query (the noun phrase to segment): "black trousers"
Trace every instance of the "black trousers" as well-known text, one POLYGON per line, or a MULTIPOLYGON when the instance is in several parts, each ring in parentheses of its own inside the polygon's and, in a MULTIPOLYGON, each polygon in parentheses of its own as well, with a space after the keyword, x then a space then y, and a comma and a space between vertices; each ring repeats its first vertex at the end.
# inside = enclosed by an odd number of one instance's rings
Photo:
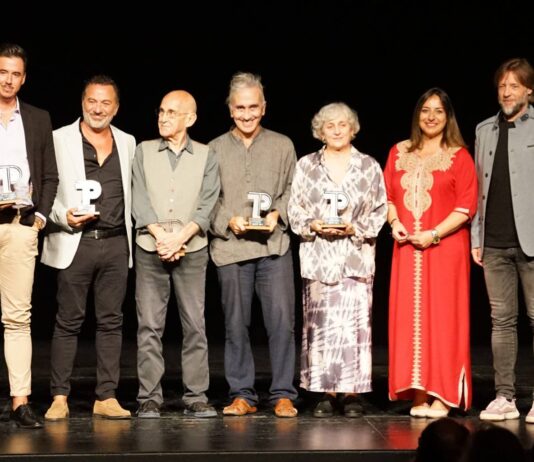
POLYGON ((57 295, 58 309, 51 350, 51 395, 70 395, 70 381, 77 349, 78 337, 85 318, 88 290, 94 283, 94 294, 96 325, 97 381, 95 392, 98 400, 102 400, 114 397, 120 374, 120 358, 122 343, 122 304, 126 293, 129 251, 126 236, 122 235, 103 239, 82 238, 72 263, 68 268, 58 271, 58 291, 57 295))

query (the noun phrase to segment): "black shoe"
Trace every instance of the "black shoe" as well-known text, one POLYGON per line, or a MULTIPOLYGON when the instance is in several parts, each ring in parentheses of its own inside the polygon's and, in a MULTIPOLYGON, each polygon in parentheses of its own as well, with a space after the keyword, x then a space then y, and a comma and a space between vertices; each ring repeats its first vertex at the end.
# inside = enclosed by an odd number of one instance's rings
POLYGON ((10 415, 10 419, 16 423, 18 427, 25 429, 38 429, 43 427, 43 423, 36 415, 29 405, 30 404, 24 404, 19 406, 13 411, 11 411, 10 415))
POLYGON ((217 415, 215 408, 207 403, 197 401, 185 406, 187 407, 184 410, 184 415, 192 416, 199 418, 205 418, 216 417, 217 415))
POLYGON ((353 395, 348 395, 343 399, 342 404, 343 412, 345 417, 352 418, 357 418, 362 417, 363 413, 363 408, 358 397, 353 395))
POLYGON ((148 400, 141 403, 136 413, 138 418, 149 419, 156 419, 160 418, 160 409, 158 404, 152 400, 148 400))
POLYGON ((336 408, 337 402, 335 397, 329 394, 325 394, 318 403, 315 408, 313 412, 313 416, 319 418, 332 417, 334 414, 336 408))

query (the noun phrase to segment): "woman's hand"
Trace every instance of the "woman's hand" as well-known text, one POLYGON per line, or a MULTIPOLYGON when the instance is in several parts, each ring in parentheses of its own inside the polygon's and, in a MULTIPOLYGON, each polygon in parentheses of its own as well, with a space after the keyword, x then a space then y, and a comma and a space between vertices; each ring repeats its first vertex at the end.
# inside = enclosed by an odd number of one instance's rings
POLYGON ((395 219, 391 225, 391 234, 394 239, 399 243, 403 243, 407 242, 407 241, 410 236, 407 230, 399 219, 395 219))
POLYGON ((432 244, 433 238, 431 230, 424 230, 426 231, 421 231, 407 237, 407 240, 415 247, 422 250, 428 248, 432 244))

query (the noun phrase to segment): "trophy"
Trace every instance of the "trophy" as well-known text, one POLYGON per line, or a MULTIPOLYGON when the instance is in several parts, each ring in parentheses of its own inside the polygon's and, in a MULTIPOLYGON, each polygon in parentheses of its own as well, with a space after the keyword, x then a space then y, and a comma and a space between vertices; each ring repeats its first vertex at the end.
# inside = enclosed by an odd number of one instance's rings
MULTIPOLYGON (((165 232, 170 233, 178 233, 184 228, 184 224, 180 220, 176 219, 170 219, 168 220, 159 221, 158 224, 163 228, 165 232)), ((183 257, 186 253, 184 248, 178 251, 178 256, 183 257)))
POLYGON ((0 167, 0 205, 13 204, 17 203, 17 197, 16 186, 22 178, 22 170, 18 166, 12 165, 4 165, 0 167))
POLYGON ((247 198, 252 201, 252 216, 249 218, 248 223, 245 227, 248 230, 270 231, 270 227, 265 224, 265 220, 261 216, 261 212, 266 212, 270 207, 272 203, 271 197, 268 193, 258 192, 248 192, 247 198))
POLYGON ((345 228, 346 226, 341 217, 337 214, 348 206, 349 202, 348 196, 342 191, 324 191, 323 196, 329 203, 329 215, 325 218, 321 228, 345 228))
POLYGON ((75 184, 76 190, 80 190, 82 198, 81 200, 81 204, 77 207, 73 213, 74 216, 80 216, 89 214, 98 215, 101 213, 95 210, 95 205, 91 204, 91 200, 96 199, 101 195, 102 191, 100 183, 94 180, 78 180, 75 184))

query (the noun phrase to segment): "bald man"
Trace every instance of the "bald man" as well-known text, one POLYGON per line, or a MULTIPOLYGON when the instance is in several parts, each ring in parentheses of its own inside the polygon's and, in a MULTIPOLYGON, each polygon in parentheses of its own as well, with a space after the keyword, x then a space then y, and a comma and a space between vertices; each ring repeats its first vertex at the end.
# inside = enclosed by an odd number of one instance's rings
POLYGON ((142 418, 159 418, 163 399, 161 381, 164 371, 161 340, 164 330, 171 279, 173 284, 183 332, 182 359, 182 373, 184 414, 195 417, 213 417, 218 414, 208 403, 206 392, 209 386, 208 356, 204 314, 206 268, 208 262, 207 233, 211 212, 217 200, 220 188, 217 163, 213 152, 206 146, 190 139, 187 132, 197 119, 195 99, 188 92, 180 90, 168 93, 162 100, 157 114, 160 138, 143 142, 137 146, 133 169, 132 212, 136 222, 136 295, 138 326, 138 357, 137 362, 139 385, 137 417, 142 418))

